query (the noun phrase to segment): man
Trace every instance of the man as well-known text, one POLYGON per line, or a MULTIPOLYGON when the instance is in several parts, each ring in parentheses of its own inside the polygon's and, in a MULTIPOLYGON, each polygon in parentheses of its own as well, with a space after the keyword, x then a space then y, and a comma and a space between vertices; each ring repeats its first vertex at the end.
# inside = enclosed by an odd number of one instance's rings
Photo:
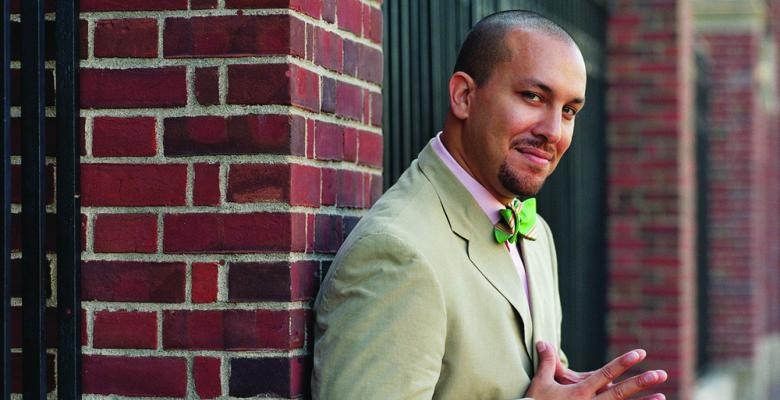
MULTIPOLYGON (((623 399, 666 380, 665 371, 651 371, 614 385, 612 381, 646 356, 643 350, 630 351, 594 373, 577 373, 566 368, 566 359, 560 348, 561 317, 555 249, 548 225, 536 215, 534 197, 571 143, 575 117, 584 104, 586 72, 582 55, 571 37, 559 26, 539 15, 521 10, 491 14, 472 29, 462 46, 449 86, 450 110, 442 133, 431 141, 393 187, 374 206, 351 233, 337 255, 315 303, 316 316, 313 388, 314 399, 506 399, 524 397, 538 399, 623 399)), ((658 393, 647 399, 664 399, 658 393)))

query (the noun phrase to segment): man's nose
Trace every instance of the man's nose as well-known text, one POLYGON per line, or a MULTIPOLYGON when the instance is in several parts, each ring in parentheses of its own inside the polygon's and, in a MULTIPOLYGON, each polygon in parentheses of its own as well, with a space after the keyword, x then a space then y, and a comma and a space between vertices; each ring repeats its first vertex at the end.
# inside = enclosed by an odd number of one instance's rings
POLYGON ((557 110, 553 107, 549 107, 541 114, 533 132, 536 135, 545 137, 547 142, 554 144, 558 142, 561 138, 561 129, 562 125, 561 120, 561 112, 557 110))

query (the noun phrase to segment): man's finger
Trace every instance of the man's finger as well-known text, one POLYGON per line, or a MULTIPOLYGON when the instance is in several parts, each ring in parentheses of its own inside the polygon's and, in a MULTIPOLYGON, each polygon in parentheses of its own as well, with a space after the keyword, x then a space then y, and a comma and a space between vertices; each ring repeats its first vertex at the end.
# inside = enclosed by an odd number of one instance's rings
MULTIPOLYGON (((649 371, 633 377, 613 386, 613 387, 596 397, 599 400, 624 400, 639 392, 666 381, 668 376, 664 370, 656 370, 654 371, 649 371)), ((658 393, 645 398, 657 400, 658 399, 663 399, 666 397, 657 397, 658 393)))
POLYGON ((556 358, 552 346, 543 341, 538 341, 536 346, 540 359, 536 375, 551 380, 553 379, 556 366, 556 358))
POLYGON ((623 374, 627 370, 641 361, 645 358, 646 354, 644 350, 638 349, 626 353, 614 359, 598 370, 594 371, 591 375, 582 382, 594 392, 607 385, 623 374))
POLYGON ((660 393, 657 393, 652 395, 641 397, 639 400, 666 400, 666 396, 660 393))

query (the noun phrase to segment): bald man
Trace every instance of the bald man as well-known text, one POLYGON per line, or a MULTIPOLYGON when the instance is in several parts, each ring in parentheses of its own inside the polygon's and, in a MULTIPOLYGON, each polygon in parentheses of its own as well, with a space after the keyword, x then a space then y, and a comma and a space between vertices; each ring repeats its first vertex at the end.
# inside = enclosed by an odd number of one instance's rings
MULTIPOLYGON (((666 380, 665 371, 649 371, 614 385, 613 380, 647 356, 642 349, 630 351, 594 372, 582 373, 569 370, 560 343, 561 312, 555 249, 549 226, 536 214, 534 197, 571 144, 576 115, 585 104, 586 70, 582 54, 569 34, 550 20, 528 11, 508 11, 487 16, 472 29, 463 43, 449 85, 449 112, 442 132, 431 140, 394 186, 363 217, 338 252, 315 303, 316 319, 312 388, 314 399, 567 399, 624 399, 666 380)), ((664 399, 659 393, 645 399, 664 399)))

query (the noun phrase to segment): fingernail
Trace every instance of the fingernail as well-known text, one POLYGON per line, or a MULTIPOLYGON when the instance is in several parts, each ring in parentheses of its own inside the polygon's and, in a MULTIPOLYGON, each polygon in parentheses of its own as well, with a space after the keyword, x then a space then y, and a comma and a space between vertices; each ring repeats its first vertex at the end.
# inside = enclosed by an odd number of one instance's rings
POLYGON ((649 371, 651 372, 647 372, 644 376, 644 378, 647 383, 651 383, 656 381, 657 377, 657 373, 654 371, 649 371))
POLYGON ((655 372, 657 372, 659 377, 661 381, 665 381, 667 379, 668 375, 665 370, 659 370, 655 372))
POLYGON ((540 341, 536 343, 536 347, 538 352, 544 352, 546 347, 543 341, 540 341))
POLYGON ((630 362, 634 362, 638 360, 640 356, 638 352, 634 351, 628 353, 626 359, 626 361, 630 362))

